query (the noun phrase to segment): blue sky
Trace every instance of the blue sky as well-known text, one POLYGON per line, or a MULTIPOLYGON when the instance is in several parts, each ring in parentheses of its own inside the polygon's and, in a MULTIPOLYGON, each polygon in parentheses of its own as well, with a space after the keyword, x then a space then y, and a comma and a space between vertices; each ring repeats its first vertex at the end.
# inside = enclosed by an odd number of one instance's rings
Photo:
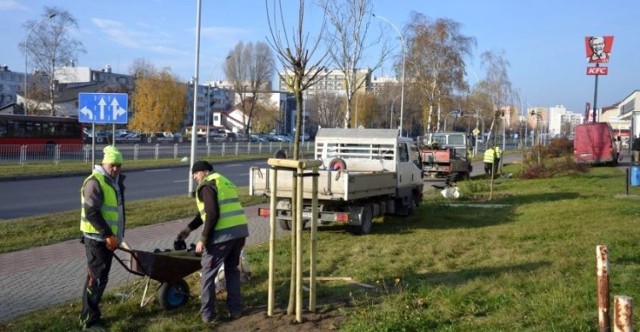
MULTIPOLYGON (((615 39, 609 65, 609 75, 599 77, 598 107, 610 105, 621 100, 639 87, 640 67, 633 57, 640 53, 640 40, 637 36, 637 14, 640 10, 640 2, 633 0, 606 1, 586 0, 448 0, 374 0, 374 11, 388 19, 401 29, 408 21, 412 11, 420 12, 433 19, 445 17, 463 24, 462 33, 478 39, 473 58, 468 59, 468 74, 470 83, 475 83, 475 76, 483 77, 479 56, 483 51, 504 51, 505 58, 510 62, 509 74, 514 86, 523 96, 525 107, 565 105, 572 112, 583 113, 586 102, 594 103, 594 76, 586 76, 584 37, 592 35, 614 35, 615 39)), ((26 20, 39 18, 45 6, 56 6, 69 11, 78 21, 80 29, 73 34, 85 45, 87 53, 80 56, 76 66, 87 66, 98 69, 110 64, 115 72, 126 73, 135 58, 144 58, 158 67, 168 66, 181 78, 188 79, 195 74, 195 53, 196 0, 0 0, 0 38, 3 48, 0 64, 8 65, 10 70, 24 72, 24 58, 16 46, 24 40, 27 32, 22 26, 26 20)), ((211 79, 223 79, 220 63, 239 41, 250 42, 265 41, 268 31, 264 0, 202 0, 200 59, 200 82, 211 79)), ((289 25, 295 24, 297 0, 283 0, 289 7, 289 25)), ((320 21, 320 10, 311 8, 306 14, 311 28, 320 21)), ((399 42, 388 24, 378 20, 381 27, 390 34, 390 42, 399 42)), ((390 61, 384 72, 390 74, 390 61)))

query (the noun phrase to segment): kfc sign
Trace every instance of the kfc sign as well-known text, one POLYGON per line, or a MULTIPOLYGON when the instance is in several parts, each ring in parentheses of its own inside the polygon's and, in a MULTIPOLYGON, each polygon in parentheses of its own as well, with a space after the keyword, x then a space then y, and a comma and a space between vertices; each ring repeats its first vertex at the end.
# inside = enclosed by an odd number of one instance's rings
POLYGON ((608 73, 608 67, 587 67, 587 75, 607 75, 608 73))
POLYGON ((585 43, 587 62, 590 63, 608 63, 613 43, 614 36, 586 36, 585 39, 585 43))

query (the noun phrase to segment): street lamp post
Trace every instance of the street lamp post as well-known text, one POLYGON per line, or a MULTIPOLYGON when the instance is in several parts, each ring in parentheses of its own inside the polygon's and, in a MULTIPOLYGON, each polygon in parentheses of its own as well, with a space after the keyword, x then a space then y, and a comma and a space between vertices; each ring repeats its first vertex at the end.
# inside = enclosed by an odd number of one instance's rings
MULTIPOLYGON (((457 117, 460 116, 460 111, 458 110, 454 110, 449 112, 445 115, 444 121, 443 128, 444 126, 444 131, 447 131, 447 119, 449 115, 453 114, 457 117)), ((453 130, 453 124, 452 126, 452 132, 453 130)))
POLYGON ((25 62, 24 85, 24 95, 25 115, 29 114, 28 113, 28 99, 27 94, 28 86, 27 82, 28 70, 28 60, 27 62, 28 54, 28 40, 31 34, 37 26, 38 26, 47 20, 52 18, 58 15, 54 13, 43 19, 32 27, 28 33, 25 39, 24 45, 25 51, 25 62))
POLYGON ((373 16, 382 20, 386 22, 392 26, 395 30, 400 38, 402 43, 402 67, 401 90, 401 95, 400 116, 400 135, 403 136, 403 119, 404 97, 405 73, 405 40, 397 26, 383 16, 372 14, 373 16))
POLYGON ((197 136, 196 138, 197 125, 198 81, 199 65, 200 43, 201 13, 201 0, 197 0, 196 21, 196 31, 195 54, 195 67, 193 81, 193 115, 191 135, 190 160, 190 166, 188 172, 188 197, 195 197, 195 192, 194 183, 191 172, 196 158, 196 144, 197 136))
POLYGON ((209 146, 209 137, 210 123, 211 105, 211 82, 209 82, 207 86, 208 87, 207 92, 207 108, 206 106, 207 112, 205 117, 206 121, 206 146, 209 146))
POLYGON ((390 120, 390 124, 389 128, 392 129, 393 127, 393 118, 395 110, 395 101, 401 96, 396 96, 393 100, 391 105, 390 120))

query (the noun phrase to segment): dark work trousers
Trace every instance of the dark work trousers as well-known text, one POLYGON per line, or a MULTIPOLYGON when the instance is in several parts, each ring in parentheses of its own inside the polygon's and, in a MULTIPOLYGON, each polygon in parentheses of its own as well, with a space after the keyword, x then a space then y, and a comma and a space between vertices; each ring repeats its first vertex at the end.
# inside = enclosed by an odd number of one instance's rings
POLYGON ((484 164, 484 168, 485 174, 490 175, 493 167, 493 163, 489 163, 485 162, 484 164))
POLYGON ((221 266, 224 262, 224 268, 227 296, 226 308, 230 314, 237 314, 241 313, 242 307, 240 273, 238 268, 241 252, 245 244, 245 237, 216 244, 209 245, 203 250, 201 262, 202 266, 201 289, 202 287, 200 315, 203 321, 208 322, 214 320, 216 317, 215 303, 216 299, 215 278, 221 266))
POLYGON ((108 283, 108 279, 113 257, 113 252, 107 248, 105 242, 98 241, 84 237, 83 241, 85 245, 87 260, 87 275, 83 291, 82 300, 82 308, 80 318, 82 323, 89 326, 98 322, 101 318, 100 304, 102 296, 108 283))

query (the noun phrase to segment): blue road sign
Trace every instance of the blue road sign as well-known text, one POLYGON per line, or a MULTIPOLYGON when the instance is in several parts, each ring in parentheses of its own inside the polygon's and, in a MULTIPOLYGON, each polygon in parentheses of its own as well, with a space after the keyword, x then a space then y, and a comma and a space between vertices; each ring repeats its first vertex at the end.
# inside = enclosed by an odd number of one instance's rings
POLYGON ((128 95, 125 93, 79 93, 78 102, 78 116, 79 122, 84 123, 109 124, 128 124, 128 95))

